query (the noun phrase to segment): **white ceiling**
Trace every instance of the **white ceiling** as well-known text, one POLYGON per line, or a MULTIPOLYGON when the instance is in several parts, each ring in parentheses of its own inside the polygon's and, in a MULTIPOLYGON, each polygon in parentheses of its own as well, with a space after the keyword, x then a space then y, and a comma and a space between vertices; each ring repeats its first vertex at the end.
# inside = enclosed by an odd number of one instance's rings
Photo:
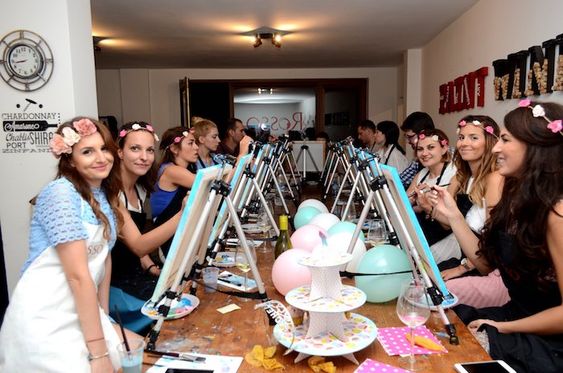
POLYGON ((205 0, 91 0, 94 35, 109 38, 99 43, 103 51, 95 53, 97 68, 302 68, 395 66, 401 63, 403 51, 423 46, 479 0, 205 0), (267 40, 258 49, 252 46, 252 37, 243 34, 264 26, 291 32, 284 36, 282 48, 277 49, 267 40))

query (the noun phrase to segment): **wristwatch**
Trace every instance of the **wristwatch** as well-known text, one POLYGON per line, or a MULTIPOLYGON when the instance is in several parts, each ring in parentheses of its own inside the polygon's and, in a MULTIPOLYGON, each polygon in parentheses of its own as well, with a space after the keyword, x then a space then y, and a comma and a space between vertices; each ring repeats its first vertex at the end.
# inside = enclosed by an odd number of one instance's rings
POLYGON ((467 271, 469 271, 473 269, 469 266, 467 258, 463 258, 460 263, 462 267, 463 266, 467 271))

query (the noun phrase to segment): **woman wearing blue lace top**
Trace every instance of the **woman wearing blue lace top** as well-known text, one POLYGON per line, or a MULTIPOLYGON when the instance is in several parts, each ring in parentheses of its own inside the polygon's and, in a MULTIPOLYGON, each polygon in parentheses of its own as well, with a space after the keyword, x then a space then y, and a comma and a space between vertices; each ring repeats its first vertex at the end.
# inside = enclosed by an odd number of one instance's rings
POLYGON ((0 331, 0 372, 112 372, 120 367, 116 348, 120 339, 108 316, 108 298, 111 268, 111 258, 108 254, 116 239, 119 227, 119 237, 136 250, 147 253, 172 234, 179 219, 157 231, 142 235, 117 199, 121 186, 118 163, 117 149, 107 128, 98 122, 87 118, 77 118, 60 126, 51 142, 51 151, 59 158, 57 178, 46 186, 38 196, 30 227, 30 251, 20 279, 14 291, 0 331))

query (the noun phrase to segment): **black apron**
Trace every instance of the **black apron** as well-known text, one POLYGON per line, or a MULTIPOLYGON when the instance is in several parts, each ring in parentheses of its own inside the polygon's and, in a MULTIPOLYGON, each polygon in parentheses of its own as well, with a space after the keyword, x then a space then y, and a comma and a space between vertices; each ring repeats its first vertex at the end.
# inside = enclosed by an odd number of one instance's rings
MULTIPOLYGON (((115 287, 119 288, 125 292, 142 300, 148 300, 152 295, 158 278, 146 272, 142 267, 139 257, 128 248, 124 242, 118 239, 111 253, 112 257, 112 268, 111 285, 115 287)), ((135 189, 141 208, 141 212, 132 211, 128 209, 128 203, 126 195, 125 197, 125 205, 132 219, 138 228, 142 233, 146 224, 146 214, 136 186, 135 189)))

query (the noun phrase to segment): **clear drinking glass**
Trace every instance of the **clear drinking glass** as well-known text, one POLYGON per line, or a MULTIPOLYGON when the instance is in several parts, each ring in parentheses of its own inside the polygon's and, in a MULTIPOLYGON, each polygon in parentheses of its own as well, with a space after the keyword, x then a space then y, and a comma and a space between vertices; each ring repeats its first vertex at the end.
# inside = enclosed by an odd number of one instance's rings
MULTIPOLYGON (((272 225, 267 212, 266 207, 262 207, 260 211, 258 216, 257 225, 262 233, 263 243, 259 246, 262 252, 266 251, 268 247, 268 242, 270 239, 270 230, 272 229, 272 225)), ((271 202, 268 202, 267 209, 268 207, 273 215, 273 207, 271 206, 271 202)))
POLYGON ((383 219, 373 219, 368 222, 368 230, 367 234, 366 243, 374 247, 382 244, 386 242, 387 238, 386 234, 385 223, 383 219))
POLYGON ((403 285, 396 306, 396 311, 399 318, 403 323, 409 327, 411 344, 410 352, 409 356, 399 358, 399 362, 402 368, 412 371, 417 371, 424 368, 419 360, 416 359, 413 351, 414 333, 415 328, 426 323, 430 315, 430 310, 424 300, 427 296, 426 288, 420 283, 411 282, 403 285))
MULTIPOLYGON (((244 276, 243 285, 244 291, 246 292, 247 285, 248 281, 248 272, 250 271, 251 267, 247 258, 245 254, 243 253, 237 253, 240 255, 236 255, 236 261, 235 265, 240 271, 243 275, 244 276)), ((245 298, 241 297, 240 301, 246 302, 250 300, 249 298, 245 298)))

